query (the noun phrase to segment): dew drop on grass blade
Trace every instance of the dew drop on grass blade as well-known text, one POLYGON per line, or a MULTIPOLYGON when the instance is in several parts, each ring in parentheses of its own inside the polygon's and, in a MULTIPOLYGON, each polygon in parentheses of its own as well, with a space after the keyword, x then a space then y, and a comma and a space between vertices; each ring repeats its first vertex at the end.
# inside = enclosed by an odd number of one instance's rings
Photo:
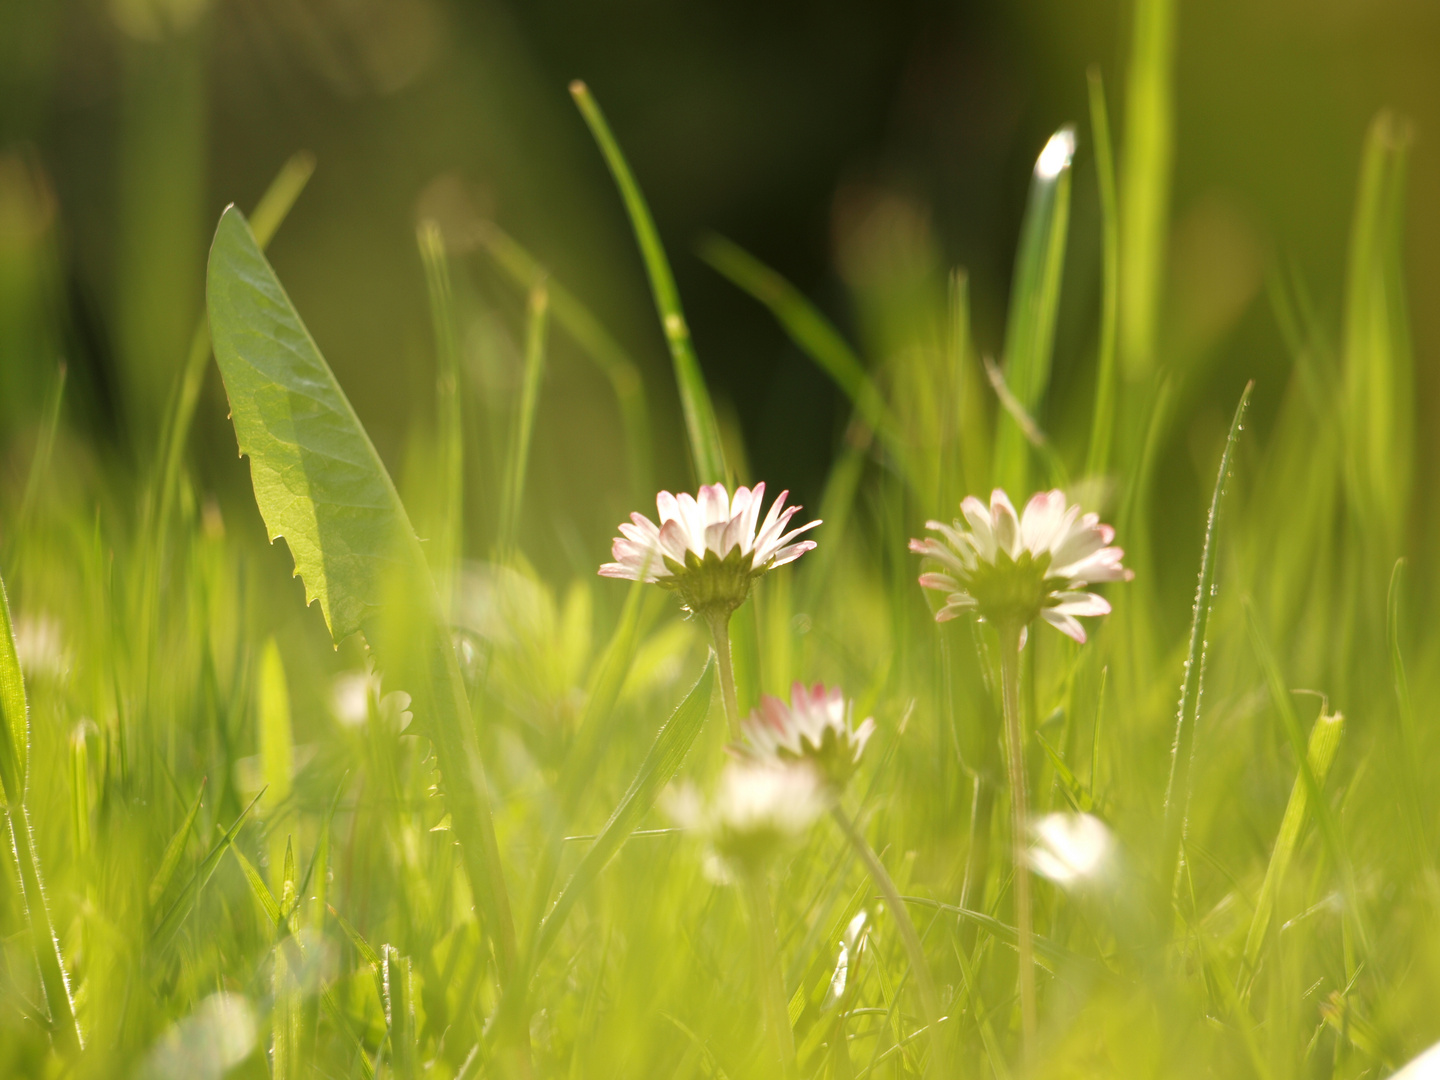
POLYGON ((1253 380, 1246 385, 1234 414, 1216 478, 1205 532, 1187 656, 1165 799, 1164 820, 1164 841, 1161 888, 1169 890, 1174 880, 1189 802, 1191 769, 1195 731, 1200 709, 1209 619, 1215 594, 1218 530, 1221 509, 1235 451, 1254 384, 1253 380))

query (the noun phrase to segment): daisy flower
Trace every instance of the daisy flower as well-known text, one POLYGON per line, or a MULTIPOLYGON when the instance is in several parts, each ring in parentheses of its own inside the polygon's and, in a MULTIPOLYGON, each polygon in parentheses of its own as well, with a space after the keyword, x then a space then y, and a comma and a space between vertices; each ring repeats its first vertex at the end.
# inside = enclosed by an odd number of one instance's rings
POLYGON ((731 498, 724 484, 705 485, 696 496, 661 491, 657 497, 658 525, 640 513, 632 513, 630 522, 621 524, 612 546, 613 562, 600 566, 601 576, 651 582, 676 591, 687 609, 705 617, 726 616, 745 601, 753 580, 776 567, 793 561, 816 546, 813 541, 795 539, 821 522, 817 520, 789 530, 790 521, 801 507, 784 505, 789 491, 779 494, 762 521, 760 515, 765 489, 763 481, 753 488, 739 487, 731 498))
POLYGON ((674 790, 668 800, 668 810, 679 825, 701 833, 718 860, 707 867, 712 877, 725 881, 731 868, 749 874, 762 870, 771 860, 807 831, 827 808, 826 796, 819 775, 807 765, 735 760, 725 767, 715 794, 707 802, 691 787, 674 790))
POLYGON ((809 762, 833 791, 841 791, 852 774, 875 727, 874 718, 868 718, 856 727, 852 725, 853 705, 838 688, 827 688, 819 683, 809 688, 797 681, 792 687, 789 705, 773 695, 762 696, 760 705, 742 724, 745 741, 739 751, 752 760, 786 763, 809 762))
POLYGON ((1024 628, 1038 616, 1082 644, 1087 638, 1077 617, 1106 615, 1112 609, 1105 599, 1084 589, 1087 585, 1133 579, 1133 571, 1122 566, 1123 549, 1112 546, 1115 531, 1092 513, 1084 514, 1058 490, 1038 493, 1029 500, 1022 515, 1017 515, 1005 491, 995 489, 988 509, 975 497, 967 497, 961 505, 964 522, 957 519, 950 525, 928 520, 925 527, 939 536, 910 541, 910 550, 940 564, 944 569, 921 574, 920 585, 946 594, 946 602, 935 616, 941 622, 971 610, 990 622, 1024 628))

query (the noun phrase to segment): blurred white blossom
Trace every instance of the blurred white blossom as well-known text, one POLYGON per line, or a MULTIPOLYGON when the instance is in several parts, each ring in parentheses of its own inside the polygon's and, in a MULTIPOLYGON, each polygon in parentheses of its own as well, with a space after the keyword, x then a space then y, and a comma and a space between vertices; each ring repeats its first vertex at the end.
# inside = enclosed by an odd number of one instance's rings
POLYGON ((731 869, 750 874, 760 870, 813 825, 829 804, 819 775, 808 765, 733 761, 724 768, 715 794, 707 801, 690 785, 671 789, 666 798, 667 810, 678 824, 703 836, 716 859, 707 861, 707 873, 720 882, 729 881, 731 869))
POLYGON ((771 695, 762 696, 760 706, 741 724, 745 742, 740 751, 756 760, 782 763, 803 761, 812 764, 832 789, 841 789, 850 778, 875 727, 874 718, 867 718, 857 726, 853 725, 853 703, 846 699, 840 689, 817 684, 808 688, 798 681, 793 685, 789 704, 771 695))
POLYGON ((1114 857, 1114 839, 1108 827, 1098 818, 1090 814, 1057 812, 1045 816, 1033 825, 1035 842, 1030 851, 1030 865, 1034 871, 1064 887, 1078 886, 1098 880, 1106 874, 1114 857))
POLYGON ((255 1015, 250 1003, 241 995, 220 991, 204 999, 189 1016, 172 1025, 157 1042, 145 1059, 139 1075, 147 1080, 217 1080, 249 1056, 255 1045, 257 1030, 255 1015))

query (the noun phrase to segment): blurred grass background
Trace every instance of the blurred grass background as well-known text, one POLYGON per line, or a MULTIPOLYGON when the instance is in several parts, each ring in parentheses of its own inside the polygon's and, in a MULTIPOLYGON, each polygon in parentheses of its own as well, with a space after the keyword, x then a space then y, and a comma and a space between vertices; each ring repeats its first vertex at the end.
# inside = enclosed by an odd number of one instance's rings
MULTIPOLYGON (((1110 592, 1116 615, 1085 651, 1038 632, 1030 660, 1029 718, 1079 776, 1073 789, 1034 746, 1037 808, 1093 800, 1134 860, 1124 899, 1098 905, 1043 891, 1037 929, 1064 951, 1044 992, 1043 1076, 1381 1076, 1440 1035, 1427 1007, 1440 976, 1429 719, 1439 638, 1424 617, 1435 594, 1432 401, 1440 227, 1435 205, 1440 15, 1428 4, 937 4, 738 5, 147 0, 10 2, 0 10, 0 548, 32 696, 31 816, 88 1049, 78 1075, 186 1074, 165 1048, 207 1043, 199 1003, 222 988, 253 1003, 261 1031, 234 1066, 264 1076, 275 1016, 273 933, 228 853, 170 941, 154 926, 266 778, 280 778, 236 843, 279 895, 287 837, 301 866, 331 850, 328 898, 355 937, 308 897, 316 970, 300 977, 316 1075, 455 1073, 504 1064, 469 1056, 496 1004, 495 961, 443 832, 426 745, 398 734, 400 702, 376 694, 356 640, 333 652, 281 545, 267 547, 216 375, 206 375, 172 521, 153 534, 154 462, 203 303, 207 241, 225 204, 250 208, 294 151, 312 151, 317 169, 268 252, 426 535, 446 536, 444 365, 415 226, 434 218, 446 246, 464 446, 463 557, 452 603, 516 905, 553 823, 583 837, 598 827, 703 660, 703 642, 665 596, 649 597, 604 765, 581 797, 560 785, 625 594, 593 578, 616 522, 664 488, 693 487, 675 382, 623 206, 565 85, 583 76, 603 105, 657 217, 738 479, 764 479, 828 518, 818 550, 756 595, 747 695, 800 678, 839 680, 882 725, 854 795, 902 890, 1007 917, 1004 821, 984 800, 1001 781, 993 704, 969 627, 932 627, 903 540, 993 476, 990 433, 1007 425, 979 363, 1008 357, 1006 336, 1032 166, 1050 134, 1068 122, 1078 131, 1051 368, 1028 405, 1053 446, 1023 463, 1033 487, 1067 472, 1118 527, 1140 579, 1110 592), (1220 592, 1195 766, 1186 903, 1158 911, 1148 896, 1206 511, 1235 401, 1249 378, 1257 383, 1219 552, 1220 592), (1253 992, 1240 962, 1298 760, 1275 683, 1321 691, 1348 720, 1327 790, 1340 836, 1304 831, 1253 992), (740 243, 834 322, 876 382, 899 433, 876 451, 839 388, 765 310, 695 253, 711 232, 740 243), (525 373, 529 269, 502 266, 499 226, 550 271, 551 326, 516 537, 524 558, 493 561, 525 373), (1086 71, 1104 72, 1119 191, 1116 421, 1108 461, 1093 466, 1095 385, 1104 347, 1104 223, 1086 71), (637 460, 614 392, 638 371, 655 452, 637 460), (573 328, 579 304, 605 328, 599 365, 573 328), (1386 609, 1395 558, 1411 561, 1386 609), (378 988, 356 935, 377 949, 378 988), (1392 652, 1411 680, 1397 698, 1392 652)), ((667 835, 635 838, 597 886, 538 979, 532 1030, 538 1075, 764 1075, 737 898, 702 879, 699 854, 667 835)), ((838 838, 822 830, 781 879, 780 929, 806 1075, 918 1074, 902 955, 838 838), (841 927, 863 906, 878 927, 851 992, 853 1048, 843 1064, 825 997, 841 927)), ((965 1075, 1015 1074, 1011 954, 973 921, 945 919, 926 938, 953 1009, 965 1075)), ((0 1071, 55 1076, 16 889, 0 896, 6 956, 0 1071)), ((724 734, 713 716, 687 768, 713 774, 724 734)))

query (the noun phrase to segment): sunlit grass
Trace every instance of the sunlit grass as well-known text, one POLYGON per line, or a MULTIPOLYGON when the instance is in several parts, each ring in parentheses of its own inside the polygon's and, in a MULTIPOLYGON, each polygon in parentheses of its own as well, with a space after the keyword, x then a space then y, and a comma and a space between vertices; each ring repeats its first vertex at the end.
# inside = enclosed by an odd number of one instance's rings
MULTIPOLYGON (((1407 127, 1382 114, 1364 146, 1342 311, 1317 309, 1305 269, 1276 259, 1269 302, 1294 364, 1286 385, 1226 387, 1235 417, 1199 434, 1193 504, 1156 489, 1156 468, 1206 356, 1172 364, 1155 351, 1168 148, 1168 3, 1147 3, 1141 23, 1158 53, 1136 59, 1122 169, 1112 161, 1103 89, 1093 78, 1090 133, 1063 129, 1036 155, 1001 358, 988 366, 971 337, 965 273, 940 264, 915 208, 888 194, 857 210, 838 252, 856 318, 853 341, 780 276, 725 239, 704 240, 702 257, 773 312, 782 331, 837 383, 853 410, 819 506, 814 552, 757 578, 724 623, 684 614, 673 591, 596 577, 610 537, 540 516, 530 466, 550 350, 576 346, 606 377, 627 466, 596 499, 648 512, 654 501, 650 396, 604 319, 491 222, 465 255, 424 222, 414 272, 429 285, 438 361, 436 429, 419 432, 398 489, 262 252, 310 174, 307 157, 289 164, 251 218, 227 210, 211 253, 207 313, 143 467, 96 463, 88 435, 63 422, 62 378, 39 425, 25 480, 3 503, 0 774, 13 837, 0 904, 0 1075, 97 1076, 1018 1077, 1383 1076, 1440 1036, 1431 1005, 1440 983, 1430 712, 1439 639, 1423 617, 1431 597, 1401 561, 1425 504, 1412 484, 1414 378, 1400 259, 1407 127), (938 624, 907 541, 998 483, 1018 499, 1053 485, 1115 522, 1136 580, 1106 587, 1113 610, 1083 645, 1038 628, 1016 654, 1016 628, 964 617, 938 624), (780 854, 728 883, 716 882, 703 843, 662 808, 672 780, 715 791, 740 714, 796 681, 837 685, 877 727, 837 803, 780 854), (1074 169, 1096 168, 1104 239, 1096 355, 1084 396, 1050 394, 1074 169), (211 337, 259 511, 222 507, 184 462, 197 400, 211 337), (1030 818, 1049 821, 1030 917, 1019 918, 1008 796, 1023 775, 1030 818), (462 318, 507 319, 512 383, 467 378, 462 318), (540 575, 525 550, 543 530, 576 548, 574 575, 540 575), (1055 849, 1100 836, 1101 857, 1055 849)), ((657 230, 597 102, 572 86, 634 224, 678 385, 688 461, 698 483, 755 483, 722 431, 657 230)))

